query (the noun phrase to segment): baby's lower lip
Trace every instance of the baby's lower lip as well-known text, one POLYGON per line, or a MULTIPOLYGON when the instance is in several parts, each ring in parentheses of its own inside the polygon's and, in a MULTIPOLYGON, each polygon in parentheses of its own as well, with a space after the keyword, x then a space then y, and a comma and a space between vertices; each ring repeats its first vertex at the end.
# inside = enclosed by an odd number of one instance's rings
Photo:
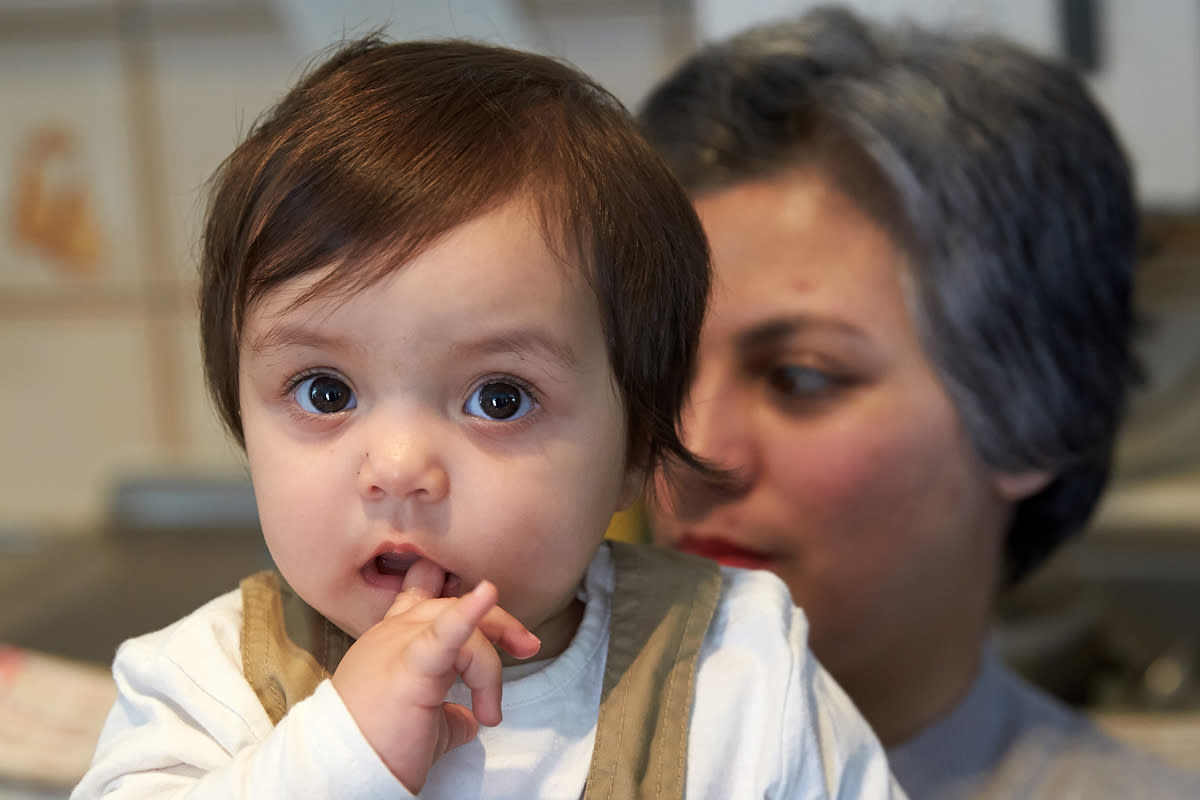
POLYGON ((771 557, 764 553, 747 549, 738 545, 719 539, 686 537, 675 544, 676 549, 714 560, 724 565, 752 569, 767 569, 772 561, 771 557))

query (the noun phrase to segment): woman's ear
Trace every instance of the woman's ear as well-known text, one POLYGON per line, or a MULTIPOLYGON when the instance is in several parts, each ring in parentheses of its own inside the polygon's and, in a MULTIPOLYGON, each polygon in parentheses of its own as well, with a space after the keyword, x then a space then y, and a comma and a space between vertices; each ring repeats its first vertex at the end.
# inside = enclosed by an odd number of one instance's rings
POLYGON ((1055 476, 1048 471, 1040 470, 1030 470, 1018 472, 994 472, 992 481, 995 491, 1006 501, 1015 503, 1025 499, 1040 491, 1050 483, 1055 476))

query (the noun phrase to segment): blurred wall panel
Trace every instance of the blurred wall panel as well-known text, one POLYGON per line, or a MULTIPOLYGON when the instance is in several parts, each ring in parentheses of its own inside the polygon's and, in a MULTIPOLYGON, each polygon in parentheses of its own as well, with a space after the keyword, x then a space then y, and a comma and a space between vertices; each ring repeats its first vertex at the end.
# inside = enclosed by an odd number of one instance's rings
POLYGON ((204 390, 196 325, 196 251, 205 180, 259 113, 295 78, 303 61, 277 18, 255 3, 156 0, 152 2, 79 3, 0 10, 0 99, 6 111, 0 118, 0 360, 9 376, 20 376, 21 392, 3 391, 0 444, 6 457, 0 471, 0 534, 6 529, 85 530, 103 518, 114 484, 131 477, 243 474, 242 459, 218 425, 204 390))
MULTIPOLYGON (((1037 50, 1064 57, 1069 8, 1087 8, 1092 22, 1097 63, 1085 75, 1102 104, 1107 108, 1126 143, 1137 168, 1139 189, 1145 205, 1157 209, 1194 209, 1200 201, 1200 5, 1192 0, 1157 0, 1151 3, 1113 2, 1072 3, 1068 0, 844 0, 844 4, 872 17, 890 21, 904 19, 969 31, 990 31, 1007 35, 1037 50)), ((752 24, 800 12, 823 3, 819 0, 695 0, 696 25, 700 39, 719 38, 752 24)))
MULTIPOLYGON (((574 62, 631 106, 699 41, 816 4, 811 0, 365 0, 334 4, 314 0, 15 0, 0 5, 0 320, 0 363, 18 386, 0 393, 0 527, 69 528, 93 524, 101 517, 110 487, 125 476, 244 475, 242 457, 219 426, 204 389, 196 327, 196 259, 206 180, 258 116, 298 77, 315 52, 344 36, 382 27, 392 38, 461 35, 542 51, 574 62)), ((1100 3, 1098 62, 1088 76, 1131 146, 1147 205, 1194 215, 1200 187, 1200 8, 1192 0, 1163 0, 1152 4, 1100 3)), ((1049 53, 1061 48, 1057 0, 849 0, 866 14, 1007 33, 1049 53)), ((1173 433, 1143 439, 1184 441, 1173 433)))
POLYGON ((185 298, 172 318, 172 357, 177 365, 178 385, 174 400, 186 446, 174 468, 183 472, 243 474, 243 457, 220 425, 205 388, 202 369, 196 301, 198 256, 207 180, 258 118, 299 75, 307 57, 283 29, 214 35, 160 36, 152 40, 164 158, 164 201, 170 233, 170 278, 185 298))
POLYGON ((120 52, 115 40, 14 42, 0 39, 0 73, 5 77, 0 89, 0 216, 4 243, 0 253, 0 289, 10 293, 22 290, 84 292, 96 287, 129 290, 141 280, 142 234, 136 213, 120 52))
POLYGON ((3 427, 3 449, 0 486, 0 506, 5 526, 73 526, 99 517, 106 499, 108 477, 129 464, 152 464, 158 457, 153 428, 145 423, 153 415, 150 400, 152 379, 144 352, 146 334, 143 320, 138 314, 66 315, 54 311, 41 318, 0 319, 0 355, 5 385, 0 391, 0 423, 3 427))

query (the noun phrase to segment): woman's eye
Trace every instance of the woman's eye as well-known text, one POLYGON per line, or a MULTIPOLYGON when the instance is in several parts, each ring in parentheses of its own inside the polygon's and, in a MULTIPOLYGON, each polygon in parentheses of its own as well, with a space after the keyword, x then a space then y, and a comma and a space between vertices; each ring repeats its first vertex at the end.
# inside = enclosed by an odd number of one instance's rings
POLYGON ((833 388, 836 382, 834 378, 827 374, 811 367, 793 365, 776 368, 768 372, 767 379, 772 389, 781 394, 792 397, 803 397, 823 393, 833 388))
POLYGON ((505 421, 517 419, 524 416, 532 410, 536 404, 529 392, 513 382, 501 380, 493 380, 482 385, 471 394, 464 406, 464 411, 473 416, 505 421))
POLYGON ((315 414, 332 414, 354 408, 356 404, 356 399, 351 389, 343 380, 327 375, 316 375, 303 380, 297 385, 292 396, 304 411, 315 414))

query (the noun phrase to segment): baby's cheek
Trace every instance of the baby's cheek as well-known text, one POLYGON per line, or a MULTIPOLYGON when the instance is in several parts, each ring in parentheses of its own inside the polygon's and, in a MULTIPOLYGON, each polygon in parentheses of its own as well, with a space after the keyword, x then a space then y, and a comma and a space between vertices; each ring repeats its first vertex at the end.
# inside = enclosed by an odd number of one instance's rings
POLYGON ((580 560, 587 549, 586 542, 590 535, 585 521, 580 518, 578 508, 562 502, 560 497, 543 494, 538 498, 495 498, 493 503, 482 501, 472 506, 479 512, 472 535, 460 539, 481 576, 499 583, 506 582, 513 584, 552 582, 554 575, 567 570, 569 562, 580 560))

